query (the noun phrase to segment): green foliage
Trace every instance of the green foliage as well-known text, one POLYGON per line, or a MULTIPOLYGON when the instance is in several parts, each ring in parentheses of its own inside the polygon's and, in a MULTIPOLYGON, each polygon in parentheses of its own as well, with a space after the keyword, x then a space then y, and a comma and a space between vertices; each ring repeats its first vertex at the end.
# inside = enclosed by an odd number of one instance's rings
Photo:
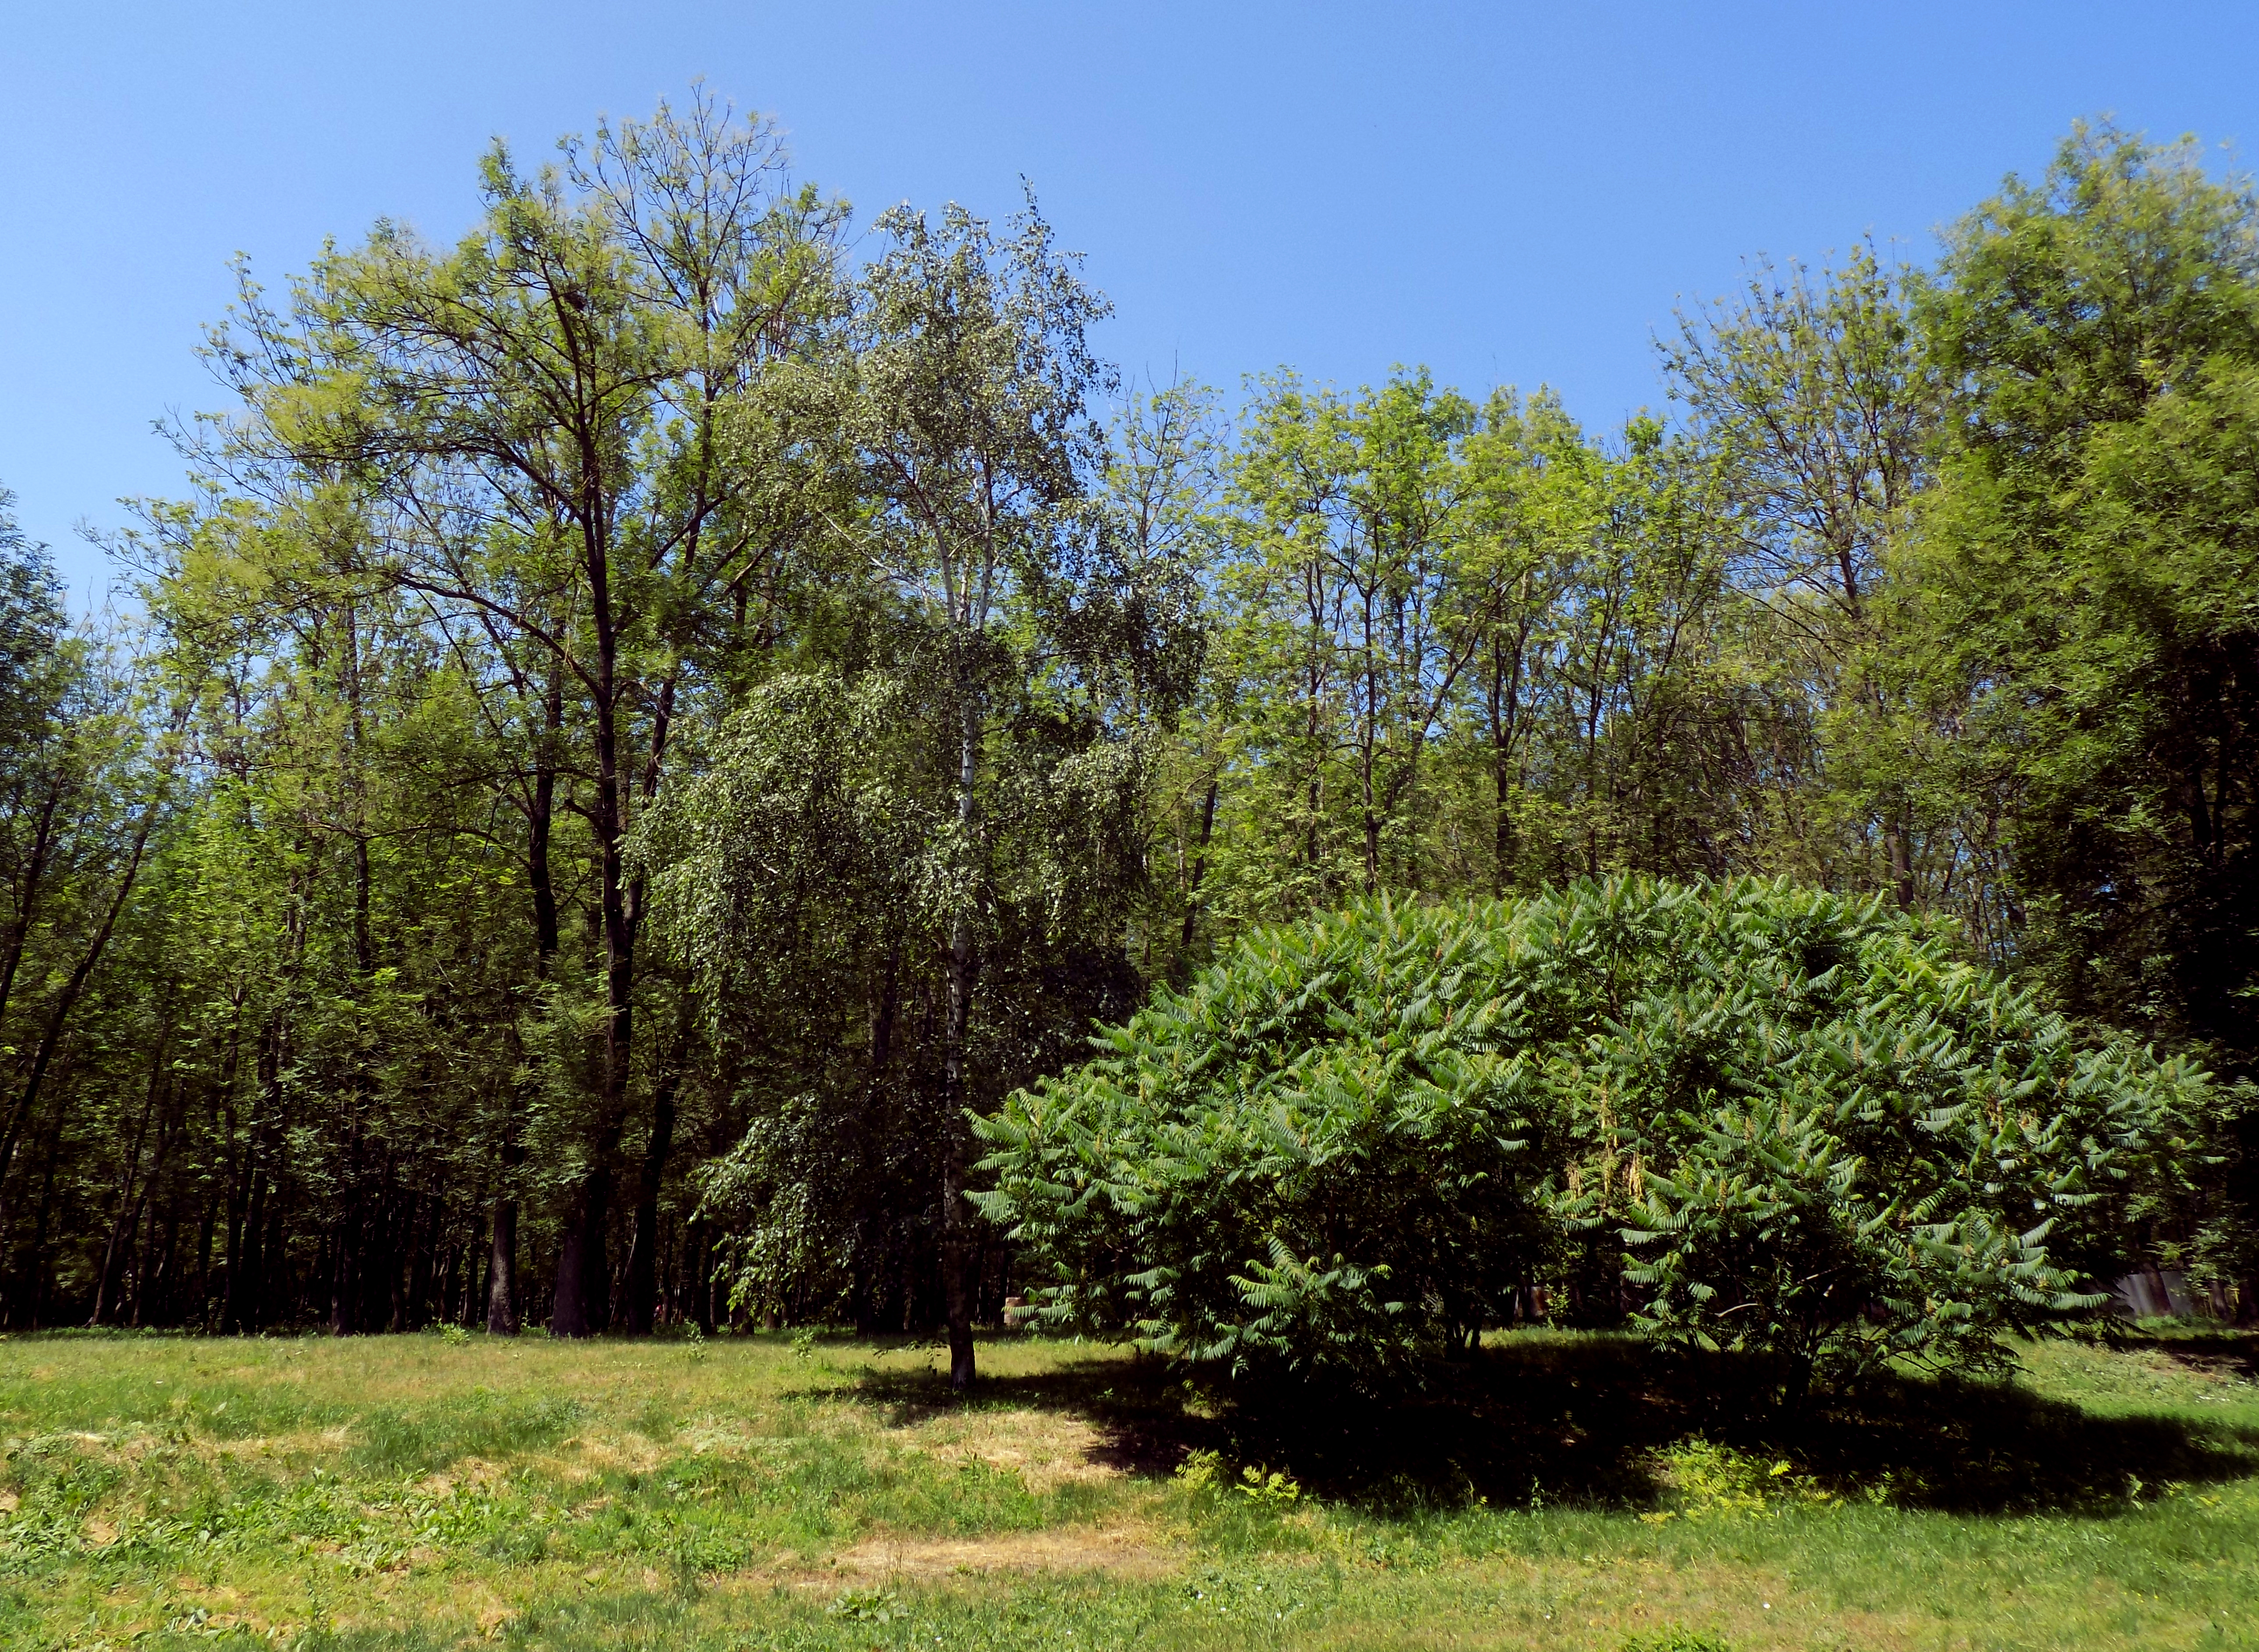
POLYGON ((1643 1517, 1657 1525, 1671 1518, 1731 1518, 1775 1513, 1797 1504, 1826 1504, 1833 1495, 1812 1485, 1787 1458, 1757 1456, 1697 1436, 1676 1443, 1657 1456, 1657 1468, 1671 1491, 1672 1507, 1643 1517))
POLYGON ((1915 638, 1966 699, 1967 730, 1942 765, 1949 782, 1993 799, 2013 820, 2014 880, 2033 910, 2024 948, 2073 1010, 2170 1038, 2213 1041, 2240 1064, 2259 1047, 2251 934, 2259 919, 2252 855, 2254 729, 2259 729, 2259 623, 2247 596, 2259 579, 2259 506, 2251 458, 2259 441, 2259 201, 2244 183, 2212 180, 2191 146, 2161 148, 2104 126, 2077 131, 2036 182, 2014 180, 1957 227, 1922 303, 1924 326, 1956 390, 1946 465, 1903 573, 1919 591, 1915 638))
POLYGON ((635 846, 673 951, 715 993, 719 1032, 763 1051, 747 1133, 706 1178, 706 1207, 739 1230, 731 1252, 738 1300, 796 1319, 842 1306, 868 1323, 874 1285, 907 1250, 925 1274, 938 1259, 944 1309, 966 1378, 973 1359, 966 1277, 981 1251, 963 1200, 964 1109, 1058 1062, 1101 1008, 1127 999, 1118 933, 1143 872, 1137 823, 1150 720, 1181 700, 1197 667, 1199 628, 1185 567, 1096 497, 1106 455, 1087 402, 1109 381, 1088 352, 1085 329, 1107 312, 1031 208, 1001 232, 954 207, 936 224, 904 208, 880 220, 887 248, 864 271, 820 392, 837 463, 855 475, 866 505, 857 545, 880 577, 868 594, 873 642, 819 670, 780 673, 747 694, 718 730, 706 770, 652 812, 635 846))
POLYGON ((1173 1482, 1185 1496, 1206 1506, 1236 1499, 1256 1508, 1276 1512, 1293 1507, 1304 1495, 1299 1483, 1282 1471, 1251 1463, 1243 1464, 1236 1479, 1229 1473, 1219 1452, 1203 1449, 1190 1451, 1172 1473, 1173 1482))
POLYGON ((894 1590, 880 1588, 845 1591, 833 1600, 826 1609, 830 1615, 860 1624, 885 1625, 909 1619, 909 1614, 894 1590))
POLYGON ((1540 1195, 1526 1174, 1533 1068, 1507 1054, 1527 1021, 1521 1003, 1463 999, 1459 988, 1481 965, 1474 931, 1449 932, 1431 912, 1378 903, 1298 928, 1255 932, 1181 993, 1164 990, 1125 1027, 1104 1036, 1108 1054, 1076 1072, 1018 1094, 980 1126, 997 1186, 980 1200, 1057 1285, 1046 1318, 1065 1327, 1135 1335, 1144 1347, 1238 1369, 1275 1362, 1362 1368, 1403 1360, 1499 1314, 1538 1239, 1540 1195))
POLYGON ((2204 1090, 2203 1074, 2123 1045, 2085 1046, 2029 995, 1955 958, 1947 932, 1859 902, 1758 879, 1687 887, 1629 878, 1507 902, 1422 907, 1382 901, 1247 937, 1181 993, 1163 990, 1080 1070, 1019 1093, 980 1126, 996 1185, 983 1204, 1045 1272, 1051 1321, 1233 1371, 1336 1370, 1370 1381, 1459 1347, 1482 1326, 1510 1321, 1517 1288, 1547 1281, 1665 1345, 1750 1350, 1782 1360, 1790 1385, 1902 1356, 1941 1366, 1992 1366, 2003 1333, 2060 1322, 2100 1306, 2090 1279, 2112 1263, 2127 1201, 2155 1178, 2154 1157, 2204 1090))
POLYGON ((1981 1366, 1999 1329, 2083 1313, 2120 1257, 2185 1267, 2214 1314, 2259 1313, 2255 844, 2259 666, 2259 204, 2197 153, 2093 127, 1957 225, 1934 268, 1762 263, 1663 345, 1678 420, 1587 430, 1547 389, 1463 394, 1413 366, 1354 389, 1272 374, 1235 411, 1193 381, 1130 398, 1091 345, 1108 308, 1040 217, 890 210, 852 260, 845 207, 792 180, 775 128, 701 93, 525 166, 494 148, 463 239, 436 247, 387 220, 270 296, 246 275, 209 359, 238 409, 177 431, 195 488, 118 543, 138 617, 71 623, 45 554, 0 520, 0 1322, 360 1329, 553 1321, 560 1335, 720 1315, 951 1332, 963 1376, 1020 1263, 973 1209, 967 1112, 998 1114, 996 1215, 1057 1249, 1055 1316, 1223 1364, 1403 1369, 1533 1313, 1776 1356, 1787 1378, 1896 1357, 1981 1366), (1625 894, 1616 877, 1784 877, 1836 894, 1625 894), (1957 917, 1968 947, 2060 1008, 1959 967, 1914 913, 1957 917), (1043 1089, 1156 980, 1173 984, 1092 1069, 1043 1089), (2220 1085, 2112 1043, 2121 1033, 2227 1074, 2220 1085), (1798 924, 1842 953, 1795 962, 1798 924))
POLYGON ((1726 1638, 1673 1625, 1664 1629, 1632 1634, 1622 1641, 1619 1652, 1735 1652, 1734 1643, 1726 1638))
MULTIPOLYGON (((2259 622, 2248 596, 2259 580, 2259 199, 2246 179, 2209 175, 2192 141, 2158 146, 2107 125, 2077 128, 2038 180, 2013 179, 1956 227, 1917 308, 1953 392, 1940 474, 1894 571, 1905 593, 1900 648, 1934 704, 1920 768, 1927 788, 1992 822, 2001 887, 2014 908, 2000 950, 2046 984, 2067 1011, 2192 1051, 2234 1079, 2259 1074, 2259 896, 2254 804, 2259 797, 2259 622)), ((2206 1282, 2216 1313, 2259 1308, 2259 1109, 2250 1091, 2221 1090, 2188 1171, 2187 1195, 2141 1212, 2144 1249, 2206 1282)))
POLYGON ((1550 393, 1496 392, 1479 405, 1415 371, 1350 395, 1282 373, 1258 384, 1223 462, 1224 488, 1194 514, 1219 540, 1208 679, 1183 737, 1189 772, 1215 801, 1176 821, 1187 902, 1215 915, 1207 932, 1219 937, 1384 888, 1492 894, 1622 866, 1690 874, 1724 869, 1716 843, 1730 834, 1771 692, 1728 657, 1733 627, 1716 466, 1708 452, 1642 417, 1611 441, 1586 435, 1550 393))

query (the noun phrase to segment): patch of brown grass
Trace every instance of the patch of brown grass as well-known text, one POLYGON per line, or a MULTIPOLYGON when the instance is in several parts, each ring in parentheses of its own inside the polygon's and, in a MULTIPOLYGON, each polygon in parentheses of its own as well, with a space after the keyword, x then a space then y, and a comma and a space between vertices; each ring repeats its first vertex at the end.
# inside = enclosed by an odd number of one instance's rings
POLYGON ((952 1466, 974 1463, 1017 1474, 1032 1492, 1041 1495, 1064 1484, 1121 1482, 1129 1478, 1122 1469, 1102 1461, 1105 1438, 1087 1420, 1067 1413, 1024 1409, 978 1411, 931 1417, 898 1431, 912 1449, 952 1466))
POLYGON ((581 1482, 609 1471, 646 1473, 656 1468, 666 1457, 660 1446, 642 1433, 629 1431, 613 1434, 586 1431, 560 1441, 557 1455, 545 1454, 535 1458, 569 1482, 581 1482))
POLYGON ((1150 1527, 1135 1524, 1002 1534, 968 1539, 923 1539, 893 1535, 868 1540, 834 1556, 829 1572, 802 1577, 802 1583, 815 1587, 844 1574, 857 1578, 925 1580, 966 1575, 1101 1572, 1115 1576, 1148 1578, 1170 1575, 1182 1569, 1187 1552, 1150 1527))

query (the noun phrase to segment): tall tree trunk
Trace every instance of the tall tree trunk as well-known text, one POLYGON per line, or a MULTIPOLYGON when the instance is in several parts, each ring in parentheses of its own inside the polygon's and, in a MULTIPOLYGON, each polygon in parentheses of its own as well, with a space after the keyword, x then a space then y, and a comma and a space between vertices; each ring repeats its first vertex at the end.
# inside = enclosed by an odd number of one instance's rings
POLYGON ((1370 895, 1378 890, 1380 832, 1381 824, 1377 809, 1376 771, 1380 708, 1372 620, 1368 599, 1364 622, 1365 699, 1358 739, 1360 801, 1364 844, 1364 892, 1370 895))
POLYGON ((196 1326, 198 1330, 209 1335, 214 1328, 211 1278, 212 1250, 219 1205, 219 1196, 216 1192, 213 1196, 205 1200, 199 1215, 196 1326))
MULTIPOLYGON (((596 765, 593 820, 598 851, 601 919, 605 952, 605 1015, 600 1090, 589 1146, 589 1170, 573 1193, 567 1212, 552 1323, 553 1334, 572 1337, 592 1335, 609 1328, 610 1277, 606 1245, 614 1173, 611 1159, 625 1126, 632 1054, 635 923, 623 851, 630 780, 623 768, 619 731, 618 641, 611 601, 603 521, 600 509, 583 517, 591 621, 597 644, 594 723, 596 765)), ((600 474, 595 454, 589 455, 589 476, 600 474)))
POLYGON ((625 1308, 626 1331, 630 1335, 649 1335, 653 1328, 657 1296, 657 1253, 659 1243, 659 1204, 661 1184, 672 1144, 681 1064, 678 1059, 662 1072, 655 1087, 653 1117, 643 1164, 629 1264, 625 1308))
POLYGON ((388 1329, 396 1334, 411 1330, 411 1305, 421 1261, 419 1218, 421 1198, 412 1191, 406 1193, 398 1216, 395 1240, 388 1248, 387 1257, 389 1295, 388 1329))
POLYGON ((686 1237, 685 1288, 689 1313, 703 1335, 712 1335, 716 1329, 713 1247, 709 1225, 702 1219, 694 1221, 686 1237))
POLYGON ((488 1332, 500 1335, 516 1335, 518 1331, 516 1262, 517 1245, 518 1205, 508 1189, 508 1179, 516 1168, 510 1152, 514 1141, 505 1136, 502 1186, 505 1188, 494 1201, 489 1235, 486 1314, 488 1332))
MULTIPOLYGON (((147 1231, 139 1248, 139 1261, 132 1267, 133 1287, 128 1323, 136 1329, 143 1327, 153 1289, 161 1292, 161 1278, 169 1252, 160 1250, 159 1234, 160 1214, 156 1199, 146 1197, 143 1202, 147 1220, 147 1231)), ((151 1171, 152 1187, 161 1171, 164 1145, 160 1143, 159 1165, 151 1171)))
POLYGON ((32 1243, 32 1273, 28 1321, 32 1329, 39 1327, 44 1307, 48 1266, 46 1247, 63 1126, 63 1108, 60 1101, 50 1111, 51 1118, 32 1243))
MULTIPOLYGON (((563 716, 563 667, 552 658, 544 695, 542 735, 536 755, 532 791, 528 801, 528 865, 536 942, 537 989, 546 988, 561 942, 552 858, 552 844, 563 716)), ((521 1323, 517 1264, 519 1208, 517 1177, 524 1157, 519 1114, 512 1100, 505 1097, 499 1166, 488 1250, 487 1328, 491 1335, 517 1335, 521 1323)))
POLYGON ((1199 896, 1206 869, 1208 851, 1219 798, 1220 776, 1212 777, 1205 792, 1194 860, 1189 875, 1186 896, 1186 907, 1179 943, 1179 962, 1180 969, 1188 958, 1195 932, 1197 916, 1201 908, 1199 896))
POLYGON ((333 1244, 329 1285, 331 1332, 338 1337, 353 1335, 359 1329, 358 1298, 361 1284, 359 1273, 359 1213, 349 1207, 346 1219, 338 1223, 333 1244))
POLYGON ((257 1328, 262 1256, 260 1235, 266 1191, 264 1144, 268 1136, 272 1110, 279 1105, 283 1060, 281 1010, 276 1010, 262 1031, 256 1063, 257 1090, 253 1110, 244 1129, 240 1159, 230 1204, 227 1282, 221 1319, 222 1330, 239 1334, 257 1328))
POLYGON ((573 1338, 593 1336, 609 1328, 610 1271, 607 1245, 613 1172, 609 1160, 614 1143, 600 1148, 599 1162, 583 1177, 567 1206, 563 1223, 551 1324, 553 1335, 573 1338))
POLYGON ((1519 727, 1519 701, 1525 641, 1518 636, 1510 670, 1503 656, 1502 639, 1494 638, 1488 701, 1493 764, 1494 851, 1493 894, 1502 900, 1513 888, 1518 870, 1518 841, 1512 809, 1514 779, 1512 755, 1519 727))
POLYGON ((27 857, 15 922, 11 930, 4 956, 0 954, 0 1016, 6 1013, 33 918, 39 888, 53 844, 53 823, 61 799, 61 783, 51 776, 27 857))
POLYGON ((144 1185, 141 1162, 166 1069, 167 1041, 160 1036, 151 1068, 142 1110, 125 1164, 123 1180, 118 1193, 118 1206, 100 1270, 89 1326, 100 1326, 110 1302, 113 1285, 118 1282, 132 1235, 138 1229, 144 1185))
POLYGON ((1885 822, 1885 840, 1895 901, 1901 910, 1911 911, 1917 902, 1911 859, 1910 832, 1902 810, 1894 810, 1885 822))
MULTIPOLYGON (((973 914, 960 907, 951 918, 944 1033, 944 1139, 941 1175, 943 1292, 951 1358, 951 1385, 958 1391, 969 1388, 975 1378, 971 1271, 977 1257, 973 1232, 975 1215, 966 1195, 967 1158, 963 1114, 967 1093, 965 1050, 975 962, 973 914)), ((970 842, 975 808, 980 736, 979 713, 969 690, 961 709, 958 822, 961 840, 970 842)))
MULTIPOLYGON (((654 1088, 652 1121, 649 1132, 629 1254, 623 1315, 630 1335, 648 1335, 652 1328, 656 1303, 659 1231, 658 1202, 673 1132, 677 1086, 691 1040, 693 1008, 688 992, 679 993, 675 1049, 671 1058, 662 1050, 654 1088)), ((663 679, 654 700, 650 740, 639 790, 640 806, 648 808, 659 791, 674 706, 675 676, 670 673, 663 679)), ((627 934, 632 943, 643 902, 644 887, 639 874, 626 887, 627 934)))
POLYGON ((238 1316, 241 1300, 246 1243, 244 1219, 248 1207, 253 1158, 249 1132, 239 1133, 233 1095, 224 1097, 223 1139, 229 1164, 224 1194, 222 1266, 224 1274, 217 1325, 222 1335, 237 1334, 243 1328, 238 1316))
POLYGON ((285 1203, 279 1196, 269 1198, 263 1231, 258 1242, 259 1270, 255 1276, 259 1289, 253 1300, 254 1328, 262 1329, 273 1323, 301 1320, 305 1316, 293 1291, 287 1240, 288 1228, 285 1203))
POLYGON ((145 805, 130 853, 112 898, 96 932, 57 995, 35 1049, 25 1084, 10 1109, 4 1131, 0 1131, 0 1235, 9 1230, 9 1214, 4 1200, 7 1175, 23 1122, 32 1114, 71 1013, 104 951, 136 881, 159 808, 154 798, 145 805))

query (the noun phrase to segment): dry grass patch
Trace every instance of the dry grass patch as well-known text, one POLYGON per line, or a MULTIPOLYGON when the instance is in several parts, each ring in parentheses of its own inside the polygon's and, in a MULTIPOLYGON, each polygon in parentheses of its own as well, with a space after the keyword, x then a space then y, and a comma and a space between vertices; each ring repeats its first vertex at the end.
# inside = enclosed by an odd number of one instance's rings
POLYGON ((1003 1411, 976 1411, 932 1417, 899 1430, 913 1449, 947 1464, 975 1463, 1018 1475, 1031 1492, 1040 1496, 1063 1485, 1120 1483, 1130 1478, 1122 1470, 1100 1460, 1105 1441, 1100 1431, 1085 1419, 1065 1413, 1016 1409, 1003 1411))
POLYGON ((1190 1551, 1151 1526, 1124 1524, 994 1535, 975 1539, 930 1539, 895 1534, 868 1540, 834 1555, 827 1570, 801 1572, 794 1580, 805 1587, 823 1587, 844 1577, 863 1581, 930 1581, 963 1576, 1101 1573, 1126 1578, 1151 1579, 1177 1575, 1187 1563, 1190 1551))
POLYGON ((531 1456, 528 1462, 568 1483, 578 1483, 615 1473, 649 1473, 665 1461, 666 1454, 660 1445, 641 1433, 626 1432, 615 1435, 583 1432, 559 1442, 556 1452, 531 1456))

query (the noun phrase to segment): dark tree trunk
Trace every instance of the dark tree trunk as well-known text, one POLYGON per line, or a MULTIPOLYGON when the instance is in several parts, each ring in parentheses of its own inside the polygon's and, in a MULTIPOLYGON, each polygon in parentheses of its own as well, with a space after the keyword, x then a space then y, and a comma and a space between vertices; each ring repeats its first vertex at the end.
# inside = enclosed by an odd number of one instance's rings
POLYGON ((1204 879, 1214 822, 1219 799, 1219 779, 1212 778, 1206 790, 1194 859, 1189 874, 1186 894, 1186 905, 1179 943, 1179 961, 1180 969, 1188 957, 1194 936, 1200 906, 1200 890, 1204 879))
POLYGON ((694 1222, 686 1239, 685 1287, 690 1314, 703 1335, 711 1335, 716 1329, 715 1293, 711 1278, 713 1271, 710 1228, 703 1220, 694 1222))
POLYGON ((1510 667, 1505 659, 1501 640, 1493 637, 1488 700, 1493 791, 1493 895, 1502 900, 1513 887, 1518 872, 1518 842, 1513 811, 1513 751, 1519 725, 1522 658, 1527 644, 1518 637, 1510 667))
POLYGON ((59 1101, 53 1110, 47 1137, 39 1200, 35 1223, 31 1261, 32 1271, 28 1321, 30 1328, 38 1329, 44 1309, 48 1271, 47 1243, 63 1123, 63 1110, 59 1101))
MULTIPOLYGON (((537 984, 545 987, 561 941, 552 856, 552 844, 563 716, 562 663, 552 660, 543 704, 543 729, 527 809, 529 830, 528 865, 535 931, 537 984)), ((519 1213, 517 1176, 524 1157, 517 1111, 506 1098, 501 1146, 501 1171, 492 1213, 488 1252, 486 1321, 489 1334, 515 1336, 520 1328, 522 1300, 517 1279, 517 1259, 519 1213)))
POLYGON ((269 1212, 261 1244, 259 1293, 253 1302, 254 1328, 262 1328, 273 1322, 296 1322, 303 1318, 293 1294, 287 1243, 287 1225, 283 1201, 278 1197, 268 1198, 269 1212))
MULTIPOLYGON (((963 1116, 968 1093, 965 1057, 975 965, 975 944, 971 915, 960 909, 951 922, 944 1035, 944 1139, 941 1168, 941 1285, 951 1359, 951 1385, 955 1390, 969 1389, 975 1377, 970 1272, 976 1261, 973 1231, 977 1217, 966 1198, 966 1129, 963 1116)), ((980 730, 976 701, 968 687, 964 693, 960 740, 958 828, 966 842, 973 839, 980 730)))
POLYGON ((332 1335, 342 1336, 353 1335, 358 1327, 356 1296, 359 1284, 356 1270, 357 1256, 351 1217, 340 1224, 333 1241, 330 1279, 330 1327, 332 1335))
POLYGON ((680 1065, 662 1074, 656 1087, 652 1123, 645 1157, 629 1264, 625 1308, 626 1331, 631 1335, 646 1335, 652 1332, 656 1304, 659 1195, 675 1122, 675 1100, 680 1065))
POLYGON ((196 1322, 198 1328, 208 1333, 213 1328, 213 1307, 211 1300, 211 1270, 212 1250, 218 1211, 218 1199, 216 1192, 214 1196, 204 1200, 199 1219, 196 1322))
POLYGON ((517 1335, 519 1327, 517 1297, 517 1202, 506 1193, 495 1199, 489 1236, 487 1281, 486 1326, 489 1333, 501 1335, 517 1335))
POLYGON ((122 1286, 122 1277, 132 1235, 138 1231, 142 1203, 137 1196, 143 1189, 142 1157, 166 1069, 164 1040, 160 1040, 151 1065, 144 1105, 124 1167, 124 1179, 118 1192, 118 1206, 98 1276, 89 1325, 101 1325, 113 1299, 113 1289, 122 1286))
POLYGON ((410 1299, 419 1260, 417 1247, 419 1199, 410 1193, 403 1203, 393 1243, 387 1246, 387 1279, 390 1299, 387 1325, 394 1334, 403 1334, 412 1328, 410 1322, 410 1299))
POLYGON ((551 1322, 552 1335, 574 1338, 595 1335, 608 1329, 610 1303, 610 1273, 607 1239, 613 1179, 608 1143, 602 1160, 582 1180, 567 1208, 563 1228, 551 1322))
POLYGON ((145 807, 127 861, 97 929, 80 956, 75 968, 58 992, 30 1062, 25 1082, 0 1130, 0 1235, 11 1228, 4 1193, 18 1136, 25 1119, 35 1117, 43 1085, 48 1075, 71 1014, 103 953, 138 877, 159 810, 153 802, 145 807))
MULTIPOLYGON (((626 1124, 633 1040, 636 914, 624 851, 631 780, 622 761, 620 716, 627 700, 619 677, 617 619, 610 596, 607 513, 601 500, 591 497, 581 515, 585 573, 589 585, 589 617, 595 644, 593 731, 595 772, 589 818, 595 840, 601 929, 604 951, 605 1011, 600 1086, 590 1155, 591 1169, 574 1193, 567 1214, 552 1321, 553 1334, 583 1337, 606 1329, 610 1309, 609 1268, 605 1249, 613 1180, 610 1161, 626 1124)), ((592 464, 588 474, 592 488, 601 469, 592 464)))

